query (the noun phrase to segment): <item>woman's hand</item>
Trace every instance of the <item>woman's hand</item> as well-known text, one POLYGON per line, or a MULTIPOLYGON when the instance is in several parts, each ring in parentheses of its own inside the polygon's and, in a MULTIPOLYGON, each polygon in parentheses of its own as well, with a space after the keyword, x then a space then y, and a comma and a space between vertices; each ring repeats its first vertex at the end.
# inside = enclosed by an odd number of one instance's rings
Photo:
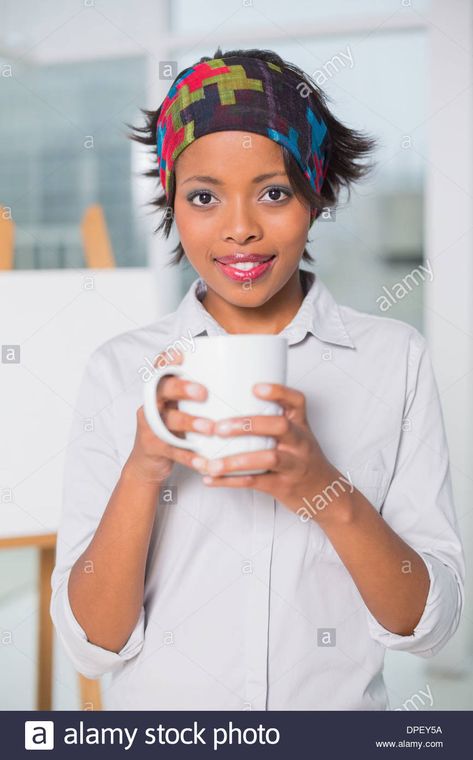
POLYGON ((208 473, 211 478, 204 477, 204 484, 212 486, 218 486, 252 488, 269 493, 294 512, 304 505, 303 496, 309 500, 339 476, 339 472, 325 457, 307 422, 305 397, 302 392, 279 384, 256 384, 252 390, 258 397, 279 403, 285 412, 281 415, 264 415, 249 417, 238 417, 216 422, 214 429, 215 434, 223 436, 249 434, 275 437, 278 441, 275 449, 233 455, 215 460, 207 460, 202 457, 194 457, 191 464, 203 473, 208 473), (266 468, 269 473, 250 475, 229 475, 234 470, 258 469, 266 468))
MULTIPOLYGON (((192 460, 195 456, 195 451, 180 448, 167 443, 160 439, 149 426, 145 416, 143 406, 137 409, 137 428, 133 449, 124 467, 124 471, 149 483, 158 483, 164 480, 170 475, 174 462, 178 462, 193 469, 192 460)), ((171 374, 159 380, 156 396, 158 409, 168 429, 179 437, 184 438, 183 432, 194 431, 208 435, 213 434, 214 422, 207 418, 196 417, 179 410, 176 403, 181 399, 204 400, 207 396, 207 389, 201 384, 188 382, 171 374)), ((161 353, 156 359, 155 365, 164 360, 170 365, 182 363, 182 354, 177 352, 171 361, 161 353)))

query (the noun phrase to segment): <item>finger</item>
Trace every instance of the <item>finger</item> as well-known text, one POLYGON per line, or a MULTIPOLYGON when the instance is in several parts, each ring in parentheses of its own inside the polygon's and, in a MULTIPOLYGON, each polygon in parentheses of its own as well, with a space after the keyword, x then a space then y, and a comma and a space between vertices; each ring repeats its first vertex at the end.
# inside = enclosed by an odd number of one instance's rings
POLYGON ((138 426, 144 428, 143 433, 148 440, 149 454, 150 457, 159 456, 165 457, 188 467, 194 470, 201 472, 201 468, 197 468, 192 464, 192 460, 198 455, 194 450, 181 448, 168 443, 159 438, 150 427, 144 413, 144 407, 142 406, 137 409, 137 418, 138 426))
POLYGON ((240 470, 247 470, 260 469, 272 472, 279 472, 294 468, 297 464, 297 457, 292 452, 276 448, 267 450, 261 450, 253 452, 247 452, 217 459, 207 461, 206 470, 209 475, 220 477, 225 473, 230 473, 240 470))
POLYGON ((165 443, 164 456, 197 472, 201 473, 201 469, 192 464, 192 460, 198 455, 194 450, 185 449, 167 444, 165 443))
POLYGON ((304 421, 306 414, 306 402, 305 395, 296 389, 280 384, 258 383, 253 386, 253 393, 260 398, 279 403, 284 409, 293 413, 295 418, 304 421), (263 392, 264 388, 268 391, 263 392))
POLYGON ((253 435, 271 436, 276 438, 288 445, 296 444, 299 438, 298 430, 294 424, 286 415, 257 415, 250 417, 237 417, 220 420, 215 423, 214 430, 215 434, 224 437, 230 436, 253 435))
POLYGON ((213 434, 214 426, 214 421, 208 418, 194 416, 177 409, 168 408, 163 410, 161 415, 166 425, 171 431, 186 432, 190 431, 209 435, 213 434))
POLYGON ((257 490, 269 493, 273 493, 278 475, 273 473, 267 473, 263 474, 243 475, 237 476, 215 477, 204 475, 203 480, 204 484, 209 487, 223 487, 246 488, 253 488, 257 490))
POLYGON ((157 393, 159 401, 170 401, 187 400, 202 401, 206 399, 208 394, 205 386, 199 383, 188 381, 171 374, 160 379, 157 389, 157 393))

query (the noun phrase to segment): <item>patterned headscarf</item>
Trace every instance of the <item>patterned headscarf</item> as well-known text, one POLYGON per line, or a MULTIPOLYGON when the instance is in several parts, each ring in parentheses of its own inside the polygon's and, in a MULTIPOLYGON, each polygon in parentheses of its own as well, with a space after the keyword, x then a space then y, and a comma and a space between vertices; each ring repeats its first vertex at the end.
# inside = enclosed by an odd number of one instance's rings
MULTIPOLYGON (((286 147, 295 158, 314 190, 320 192, 328 167, 330 140, 326 125, 318 111, 313 93, 295 72, 270 62, 246 56, 231 56, 198 63, 185 72, 172 86, 163 102, 157 124, 157 151, 160 180, 167 198, 169 198, 169 182, 175 161, 182 151, 195 140, 208 133, 230 130, 259 133, 286 147)), ((316 211, 312 210, 311 225, 316 211)))

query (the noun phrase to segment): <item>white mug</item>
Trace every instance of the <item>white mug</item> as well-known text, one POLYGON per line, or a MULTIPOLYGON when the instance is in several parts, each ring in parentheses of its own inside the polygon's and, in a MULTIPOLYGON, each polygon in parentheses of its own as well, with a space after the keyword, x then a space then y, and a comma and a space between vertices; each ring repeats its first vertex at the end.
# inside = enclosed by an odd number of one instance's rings
MULTIPOLYGON (((246 418, 257 415, 281 415, 284 411, 280 404, 257 397, 251 389, 255 383, 269 383, 286 384, 287 370, 287 339, 277 335, 259 334, 232 334, 215 336, 196 336, 193 340, 193 348, 183 351, 183 364, 155 367, 151 378, 144 384, 144 411, 149 426, 160 439, 174 446, 191 450, 208 459, 275 448, 277 442, 274 437, 241 434, 227 437, 202 434, 187 430, 184 438, 178 437, 169 430, 162 419, 157 407, 156 390, 159 380, 165 375, 175 375, 189 381, 197 382, 205 386, 208 392, 207 398, 201 401, 187 399, 178 401, 178 408, 191 415, 216 420, 232 417, 246 418)), ((233 471, 231 474, 258 474, 268 471, 264 469, 233 471)))

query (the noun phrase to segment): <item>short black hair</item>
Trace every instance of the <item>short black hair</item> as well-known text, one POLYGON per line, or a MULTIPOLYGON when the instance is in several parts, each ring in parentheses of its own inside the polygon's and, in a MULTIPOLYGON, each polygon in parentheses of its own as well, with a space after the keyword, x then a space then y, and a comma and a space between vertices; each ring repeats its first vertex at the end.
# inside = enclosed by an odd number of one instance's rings
MULTIPOLYGON (((265 49, 230 50, 223 53, 219 46, 213 57, 204 56, 196 63, 201 63, 217 58, 229 58, 233 56, 243 56, 255 58, 272 63, 296 73, 314 96, 319 113, 325 122, 329 135, 328 169, 320 193, 315 192, 300 168, 295 158, 285 146, 281 146, 285 169, 295 194, 305 199, 316 212, 316 219, 324 209, 335 207, 342 187, 347 189, 349 198, 352 184, 365 176, 374 167, 374 162, 362 162, 377 146, 377 140, 366 133, 349 128, 336 119, 329 110, 326 103, 329 99, 309 75, 294 64, 286 61, 274 51, 265 49)), ((126 125, 133 130, 128 136, 131 140, 150 146, 156 164, 158 163, 156 134, 161 105, 157 110, 139 109, 145 117, 145 126, 126 125)), ((170 176, 168 203, 164 191, 146 204, 165 211, 155 233, 162 229, 167 239, 171 231, 174 216, 175 176, 173 171, 170 176)), ((171 251, 174 255, 169 263, 176 266, 186 256, 181 242, 171 251)), ((143 172, 144 176, 157 178, 159 184, 159 167, 143 172)), ((314 261, 305 248, 301 259, 308 261, 314 261)), ((173 84, 192 67, 192 65, 178 73, 173 84)))

